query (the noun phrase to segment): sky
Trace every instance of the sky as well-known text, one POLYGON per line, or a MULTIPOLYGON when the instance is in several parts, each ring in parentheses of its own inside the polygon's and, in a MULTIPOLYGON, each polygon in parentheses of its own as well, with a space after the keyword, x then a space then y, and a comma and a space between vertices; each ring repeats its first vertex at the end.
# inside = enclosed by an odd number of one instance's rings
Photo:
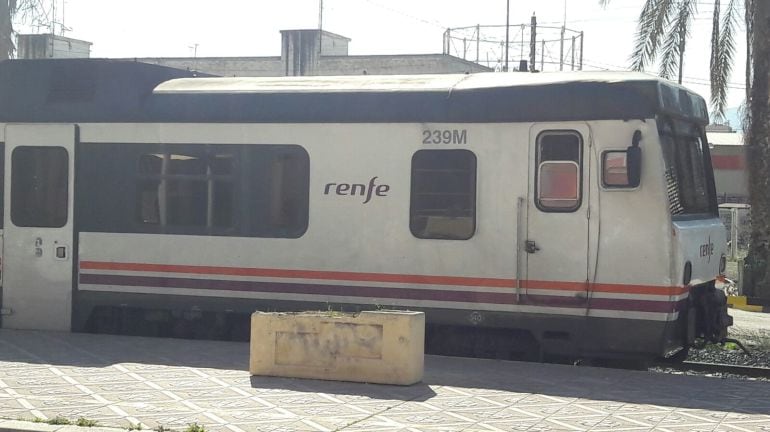
MULTIPOLYGON (((142 57, 274 56, 280 56, 280 30, 319 27, 319 0, 220 0, 216 1, 184 0, 39 0, 47 8, 47 22, 64 23, 65 36, 92 42, 92 57, 142 57), (55 4, 55 16, 50 12, 55 4)), ((500 0, 323 0, 323 29, 352 38, 349 54, 354 55, 381 54, 421 54, 442 52, 444 31, 448 28, 505 25, 506 1, 500 0)), ((511 0, 510 24, 528 23, 535 12, 539 25, 560 26, 564 20, 566 3, 566 28, 584 32, 584 70, 627 70, 642 0, 613 0, 607 8, 600 8, 598 0, 511 0)), ((685 58, 684 84, 708 100, 709 52, 713 0, 698 0, 698 11, 685 58)), ((741 18, 738 23, 736 63, 730 80, 729 107, 739 107, 744 99, 745 30, 741 18)), ((50 32, 48 28, 35 23, 19 22, 16 27, 22 32, 50 32)), ((483 48, 480 58, 499 58, 501 49, 494 50, 483 48)), ((451 53, 462 57, 462 43, 456 39, 451 53)), ((514 47, 509 54, 512 64, 517 64, 520 52, 514 47)), ((504 37, 502 33, 481 34, 489 38, 504 37)), ((511 40, 520 39, 513 26, 511 40)), ((558 44, 548 51, 558 53, 558 44)), ((61 25, 56 25, 56 32, 61 33, 61 25)))

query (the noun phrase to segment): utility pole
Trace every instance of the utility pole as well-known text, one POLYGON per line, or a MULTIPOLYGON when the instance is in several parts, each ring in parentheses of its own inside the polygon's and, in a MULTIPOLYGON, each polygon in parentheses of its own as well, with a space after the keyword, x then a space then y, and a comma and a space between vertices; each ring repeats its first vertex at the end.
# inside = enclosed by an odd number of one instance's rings
POLYGON ((504 52, 505 50, 504 59, 504 64, 503 71, 506 72, 508 71, 509 61, 509 41, 510 19, 510 0, 506 0, 506 30, 505 43, 504 52))
POLYGON ((583 71, 583 58, 584 38, 584 33, 582 30, 580 33, 580 49, 579 66, 579 70, 583 71))
POLYGON ((529 68, 532 73, 536 70, 536 48, 537 26, 537 19, 534 13, 531 18, 530 36, 530 45, 529 68))

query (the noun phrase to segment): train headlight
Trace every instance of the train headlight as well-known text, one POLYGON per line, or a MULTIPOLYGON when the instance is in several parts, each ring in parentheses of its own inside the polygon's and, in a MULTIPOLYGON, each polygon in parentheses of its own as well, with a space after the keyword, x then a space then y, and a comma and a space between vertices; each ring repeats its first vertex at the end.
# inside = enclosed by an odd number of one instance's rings
POLYGON ((720 259, 719 266, 719 274, 724 274, 726 269, 727 259, 726 261, 726 256, 723 254, 720 259))
POLYGON ((684 267, 683 278, 683 285, 685 286, 689 286, 692 276, 692 266, 691 262, 687 261, 684 267))

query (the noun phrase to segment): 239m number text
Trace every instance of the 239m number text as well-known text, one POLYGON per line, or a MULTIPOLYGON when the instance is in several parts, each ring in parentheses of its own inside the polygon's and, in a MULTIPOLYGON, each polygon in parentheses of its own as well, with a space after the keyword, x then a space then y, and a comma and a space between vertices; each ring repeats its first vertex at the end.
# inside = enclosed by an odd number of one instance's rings
POLYGON ((422 144, 447 144, 462 145, 467 144, 467 130, 463 129, 464 130, 422 130, 422 144))

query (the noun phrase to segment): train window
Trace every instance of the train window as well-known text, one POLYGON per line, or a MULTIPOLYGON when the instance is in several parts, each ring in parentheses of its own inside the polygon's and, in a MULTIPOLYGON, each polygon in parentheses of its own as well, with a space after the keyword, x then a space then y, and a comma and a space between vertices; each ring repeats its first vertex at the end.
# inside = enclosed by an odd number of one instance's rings
POLYGON ((59 228, 66 225, 68 217, 68 197, 69 155, 63 147, 24 146, 15 148, 12 154, 11 198, 11 219, 14 225, 21 227, 32 227, 59 228))
POLYGON ((683 121, 664 119, 659 126, 660 137, 666 171, 665 170, 670 211, 672 215, 696 214, 707 214, 716 212, 716 198, 707 174, 708 146, 703 136, 702 128, 696 124, 683 121))
POLYGON ((81 169, 76 197, 82 210, 78 220, 82 231, 277 238, 299 238, 307 231, 309 210, 309 155, 302 147, 295 145, 189 144, 101 143, 84 143, 79 156, 81 169))
POLYGON ((0 229, 3 229, 4 217, 4 192, 5 154, 5 144, 0 141, 0 229))
POLYGON ((141 155, 138 162, 137 204, 138 221, 142 224, 215 228, 228 228, 233 226, 233 195, 234 181, 232 160, 233 155, 219 148, 207 148, 203 146, 187 146, 173 150, 141 155))
POLYGON ((537 141, 537 157, 536 204, 541 210, 549 212, 569 212, 577 210, 581 203, 581 150, 582 144, 580 135, 571 131, 553 131, 541 133, 537 141))
POLYGON ((603 186, 609 188, 625 188, 630 187, 629 182, 627 168, 627 154, 625 150, 620 150, 616 151, 607 151, 602 154, 602 178, 603 186))
POLYGON ((423 239, 441 239, 466 240, 472 237, 475 231, 476 207, 476 157, 473 152, 466 150, 419 150, 413 155, 412 162, 410 220, 410 230, 415 237, 423 239))
POLYGON ((248 169, 247 188, 248 192, 247 215, 249 235, 259 237, 286 238, 300 238, 307 229, 309 209, 309 156, 302 147, 295 145, 261 145, 250 147, 248 151, 248 169))

